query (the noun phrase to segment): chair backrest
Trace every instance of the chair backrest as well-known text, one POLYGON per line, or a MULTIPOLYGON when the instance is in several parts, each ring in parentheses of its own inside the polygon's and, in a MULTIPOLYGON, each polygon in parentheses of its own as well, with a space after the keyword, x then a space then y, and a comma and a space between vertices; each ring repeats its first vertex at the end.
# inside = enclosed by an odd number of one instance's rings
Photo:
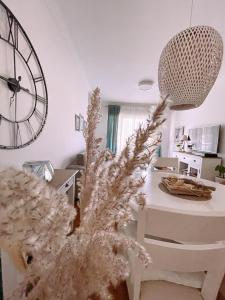
POLYGON ((147 238, 144 238, 144 244, 146 249, 151 255, 152 260, 157 269, 170 270, 180 272, 187 272, 210 271, 216 271, 218 267, 223 269, 223 273, 225 270, 225 246, 223 242, 220 242, 212 244, 200 244, 196 245, 190 244, 181 244, 169 242, 147 238))
MULTIPOLYGON (((180 272, 207 272, 202 286, 201 293, 205 300, 215 300, 224 275, 225 265, 225 245, 221 242, 213 244, 195 245, 179 244, 144 238, 144 246, 151 256, 152 262, 150 269, 162 270, 180 272)), ((148 280, 149 270, 142 267, 140 280, 148 280)))
POLYGON ((178 158, 168 157, 159 157, 153 165, 153 170, 156 171, 160 171, 160 169, 164 172, 166 171, 176 173, 178 172, 178 158), (168 170, 166 169, 167 167, 168 169, 168 170))
POLYGON ((220 240, 225 240, 225 222, 224 218, 183 214, 166 211, 162 211, 146 207, 137 209, 136 204, 131 206, 136 214, 137 224, 135 233, 137 241, 143 245, 149 253, 152 259, 152 263, 148 269, 144 270, 136 258, 134 264, 135 271, 134 280, 134 300, 139 299, 140 289, 140 282, 143 280, 148 280, 149 268, 153 270, 162 270, 180 272, 192 272, 207 271, 201 292, 205 300, 215 300, 222 280, 224 275, 225 267, 225 242, 215 242, 220 240))
POLYGON ((225 241, 225 216, 216 216, 204 214, 194 213, 190 214, 190 213, 171 211, 147 207, 142 210, 135 202, 130 203, 132 210, 136 216, 134 217, 137 221, 137 239, 142 243, 143 234, 147 234, 153 236, 160 237, 168 239, 177 241, 181 241, 189 243, 213 243, 219 241, 225 241))

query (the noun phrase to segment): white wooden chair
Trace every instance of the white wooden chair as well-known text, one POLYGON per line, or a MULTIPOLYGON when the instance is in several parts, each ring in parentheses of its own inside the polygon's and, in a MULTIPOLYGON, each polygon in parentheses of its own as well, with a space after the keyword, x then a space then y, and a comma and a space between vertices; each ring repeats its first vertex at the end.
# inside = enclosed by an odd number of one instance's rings
POLYGON ((153 171, 160 171, 174 173, 178 173, 178 158, 168 157, 159 157, 153 165, 153 171))
POLYGON ((221 217, 213 217, 183 214, 176 213, 147 208, 143 209, 139 209, 134 205, 137 221, 137 225, 132 235, 136 237, 137 241, 144 245, 152 259, 152 263, 146 270, 142 265, 138 259, 130 256, 131 276, 127 282, 130 300, 187 300, 203 299, 208 300, 215 300, 224 275, 225 267, 225 246, 223 242, 215 242, 225 240, 225 219, 221 217), (153 271, 159 270, 182 272, 182 274, 197 272, 202 272, 203 283, 200 290, 182 285, 160 280, 151 280, 153 271), (174 242, 175 241, 186 241, 188 244, 184 243, 174 242), (154 236, 158 238, 151 238, 154 236))

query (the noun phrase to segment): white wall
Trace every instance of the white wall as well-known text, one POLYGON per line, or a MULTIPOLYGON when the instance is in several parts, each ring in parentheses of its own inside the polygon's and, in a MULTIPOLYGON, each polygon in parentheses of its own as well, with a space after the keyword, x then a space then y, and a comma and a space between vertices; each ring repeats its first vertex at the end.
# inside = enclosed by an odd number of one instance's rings
POLYGON ((86 115, 86 108, 88 101, 88 91, 89 87, 82 67, 76 54, 76 50, 70 41, 70 37, 64 24, 59 11, 53 0, 5 0, 5 4, 10 8, 25 30, 29 37, 36 51, 41 63, 46 79, 49 98, 49 110, 46 124, 43 131, 35 142, 25 148, 18 150, 0 150, 0 169, 10 166, 20 167, 24 161, 33 160, 50 160, 55 168, 64 167, 75 154, 84 149, 84 140, 81 133, 75 131, 74 118, 75 113, 86 115))
MULTIPOLYGON (((200 107, 195 109, 179 112, 172 112, 172 121, 170 135, 170 153, 173 147, 173 141, 174 131, 175 127, 180 126, 185 126, 185 132, 188 132, 188 129, 200 126, 214 125, 221 124, 224 128, 225 122, 225 62, 224 60, 225 56, 224 54, 222 66, 218 77, 216 82, 205 101, 200 107)), ((192 21, 192 25, 208 25, 214 27, 221 35, 225 46, 225 0, 217 0, 213 1, 209 0, 199 0, 194 2, 192 21)), ((219 151, 222 157, 225 158, 225 131, 222 127, 221 138, 219 147, 219 151)))
POLYGON ((162 126, 162 134, 161 151, 161 156, 166 157, 170 156, 170 136, 169 138, 170 134, 171 127, 173 123, 173 120, 171 110, 167 109, 169 108, 167 107, 164 113, 164 117, 166 120, 162 126))
POLYGON ((171 127, 170 144, 170 151, 172 151, 172 147, 174 138, 174 133, 175 127, 184 126, 185 128, 185 133, 188 133, 188 128, 194 128, 199 126, 218 125, 222 125, 221 136, 219 147, 220 156, 225 157, 225 96, 225 90, 224 77, 222 76, 217 79, 217 80, 213 88, 204 103, 200 107, 195 109, 177 112, 173 112, 173 123, 171 127))

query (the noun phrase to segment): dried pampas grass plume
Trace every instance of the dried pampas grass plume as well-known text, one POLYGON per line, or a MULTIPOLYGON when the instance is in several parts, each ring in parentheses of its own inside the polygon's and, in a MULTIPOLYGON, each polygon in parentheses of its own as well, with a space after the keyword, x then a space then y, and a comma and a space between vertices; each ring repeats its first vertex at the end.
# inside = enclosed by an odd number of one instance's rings
POLYGON ((11 169, 0 172, 0 244, 1 248, 7 251, 13 258, 20 270, 24 270, 26 266, 26 258, 31 256, 41 265, 47 267, 52 256, 55 256, 65 243, 67 234, 70 232, 70 224, 76 216, 76 211, 68 204, 67 197, 57 192, 51 188, 43 181, 31 174, 20 171, 11 169), (20 253, 24 254, 23 258, 20 253))
POLYGON ((142 207, 145 203, 145 195, 138 190, 144 185, 144 180, 137 171, 146 168, 150 162, 157 146, 161 140, 161 135, 157 132, 164 121, 162 115, 166 105, 165 100, 158 105, 144 127, 140 127, 128 141, 125 148, 118 157, 113 157, 107 150, 100 152, 99 147, 100 140, 95 137, 95 130, 99 120, 100 102, 100 92, 97 88, 92 95, 90 104, 88 108, 88 125, 85 133, 86 145, 86 160, 85 169, 81 179, 81 189, 80 198, 83 205, 81 225, 74 231, 69 233, 70 223, 75 215, 75 210, 67 204, 67 199, 50 189, 47 185, 31 175, 13 170, 3 171, 0 175, 0 188, 1 192, 0 201, 0 238, 3 246, 19 245, 21 251, 33 256, 32 262, 27 267, 23 281, 15 291, 10 299, 45 300, 87 300, 94 294, 103 299, 111 299, 108 287, 111 284, 115 286, 129 275, 129 266, 126 256, 127 249, 133 250, 146 267, 150 263, 150 258, 144 248, 138 243, 122 233, 121 229, 133 219, 129 205, 129 201, 134 198, 142 207))
POLYGON ((80 201, 80 215, 82 220, 84 210, 88 203, 87 202, 91 195, 93 188, 95 184, 96 178, 95 176, 90 176, 90 174, 93 174, 93 167, 94 163, 99 155, 103 157, 98 159, 98 164, 101 164, 102 160, 104 157, 103 153, 100 154, 99 147, 101 143, 102 139, 100 138, 96 138, 95 134, 97 126, 100 120, 101 115, 100 114, 101 106, 100 93, 100 89, 96 88, 91 95, 90 99, 90 103, 87 110, 87 127, 85 128, 84 135, 86 143, 85 160, 85 167, 84 171, 80 180, 80 193, 79 197, 80 201))

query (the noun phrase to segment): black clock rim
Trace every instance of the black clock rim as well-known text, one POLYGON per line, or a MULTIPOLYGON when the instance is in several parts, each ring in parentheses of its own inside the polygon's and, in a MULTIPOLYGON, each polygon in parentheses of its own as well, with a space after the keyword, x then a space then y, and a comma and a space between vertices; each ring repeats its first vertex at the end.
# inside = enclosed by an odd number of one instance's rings
MULTIPOLYGON (((37 97, 38 96, 36 87, 35 80, 33 76, 33 74, 29 66, 21 52, 17 49, 15 47, 15 51, 18 53, 25 63, 29 71, 33 81, 35 89, 35 103, 34 107, 32 111, 28 117, 22 120, 18 121, 13 121, 5 117, 4 115, 0 114, 0 118, 1 118, 10 123, 22 123, 28 121, 31 117, 36 109, 37 104, 36 106, 38 100, 37 97)), ((9 42, 5 39, 0 36, 0 40, 2 40, 8 44, 12 47, 14 47, 14 45, 9 42)), ((48 105, 46 102, 46 109, 48 105)))
MULTIPOLYGON (((38 138, 40 134, 43 130, 44 126, 46 122, 48 111, 48 94, 46 82, 44 73, 38 57, 33 45, 30 40, 22 26, 18 20, 12 12, 6 5, 2 0, 0 0, 0 4, 16 21, 20 28, 20 29, 27 40, 31 49, 34 54, 42 74, 45 89, 46 97, 46 109, 45 116, 46 116, 41 125, 39 129, 36 133, 33 139, 32 139, 25 143, 21 145, 15 146, 8 146, 0 145, 0 149, 9 150, 14 150, 23 148, 31 144, 38 138)), ((13 45, 7 41, 12 47, 13 45)), ((24 59, 25 58, 21 55, 22 58, 24 59)), ((33 81, 34 81, 33 75, 32 77, 33 81)), ((34 83, 35 89, 36 91, 36 87, 34 83)), ((12 123, 16 123, 18 122, 14 122, 12 123)), ((0 38, 3 40, 5 39, 0 38)), ((20 53, 19 51, 16 52, 20 53)), ((36 102, 35 105, 36 107, 36 102)))

